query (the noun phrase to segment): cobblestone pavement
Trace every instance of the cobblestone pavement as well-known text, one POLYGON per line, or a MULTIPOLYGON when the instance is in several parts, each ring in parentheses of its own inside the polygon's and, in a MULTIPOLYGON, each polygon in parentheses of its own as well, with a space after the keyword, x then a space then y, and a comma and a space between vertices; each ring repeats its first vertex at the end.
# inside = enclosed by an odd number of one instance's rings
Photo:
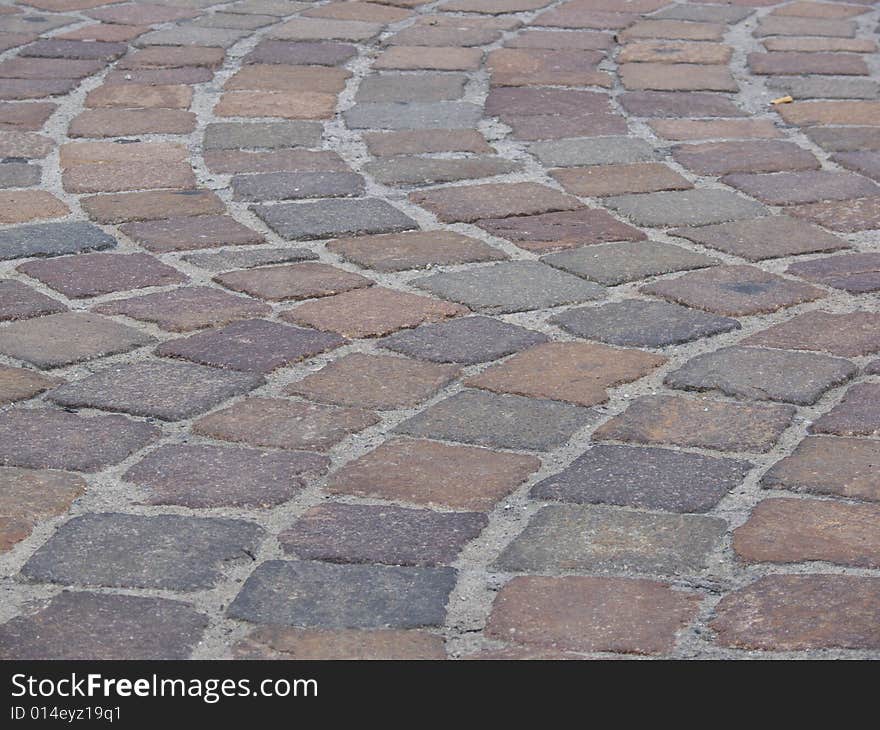
POLYGON ((605 0, 382 0, 378 2, 28 0, 0 5, 0 551, 0 657, 104 658, 565 658, 631 656, 690 658, 880 657, 880 98, 877 6, 869 2, 605 0))

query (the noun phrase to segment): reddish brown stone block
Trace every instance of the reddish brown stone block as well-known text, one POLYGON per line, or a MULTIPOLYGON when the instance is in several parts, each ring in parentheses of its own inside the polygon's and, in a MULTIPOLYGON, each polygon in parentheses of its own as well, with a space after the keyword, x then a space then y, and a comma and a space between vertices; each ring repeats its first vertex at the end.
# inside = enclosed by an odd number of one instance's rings
POLYGON ((219 215, 207 215, 127 223, 120 227, 121 231, 148 250, 159 253, 234 245, 246 245, 263 243, 264 239, 261 234, 239 223, 229 216, 219 215))
POLYGON ((744 340, 744 344, 748 344, 794 350, 820 350, 848 357, 865 355, 880 351, 880 315, 868 312, 856 312, 840 314, 816 311, 798 315, 788 320, 757 333, 744 340))
POLYGON ((367 278, 326 264, 313 262, 295 264, 227 272, 214 277, 215 281, 235 291, 243 292, 259 298, 275 301, 306 299, 329 296, 354 289, 371 286, 374 282, 367 278))
POLYGON ((351 629, 327 630, 267 626, 257 628, 233 647, 233 654, 236 659, 283 660, 441 660, 446 658, 444 642, 441 636, 418 631, 404 630, 355 630, 351 629))
POLYGON ((622 165, 604 165, 579 168, 567 168, 554 170, 550 173, 563 187, 567 192, 584 197, 599 197, 632 193, 646 193, 664 190, 676 190, 689 189, 694 186, 686 179, 665 164, 648 162, 622 165))

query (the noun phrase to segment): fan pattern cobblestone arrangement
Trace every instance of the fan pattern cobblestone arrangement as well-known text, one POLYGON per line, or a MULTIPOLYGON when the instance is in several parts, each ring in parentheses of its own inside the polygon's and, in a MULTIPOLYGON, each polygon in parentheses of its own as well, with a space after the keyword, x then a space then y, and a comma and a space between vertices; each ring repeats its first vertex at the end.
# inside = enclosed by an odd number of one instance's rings
POLYGON ((0 658, 740 658, 749 657, 880 658, 880 9, 871 0, 319 0, 19 0, 0 9, 0 658))

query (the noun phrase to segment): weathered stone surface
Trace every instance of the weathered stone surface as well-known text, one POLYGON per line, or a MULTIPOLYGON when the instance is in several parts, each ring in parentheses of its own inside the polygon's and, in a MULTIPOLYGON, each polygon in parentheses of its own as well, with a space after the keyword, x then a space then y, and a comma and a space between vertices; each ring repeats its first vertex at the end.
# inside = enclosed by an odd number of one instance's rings
POLYGON ((709 142, 678 146, 673 151, 673 156, 677 162, 701 175, 724 175, 737 172, 775 172, 783 170, 811 170, 819 168, 819 161, 809 152, 791 142, 775 141, 750 141, 746 142, 709 142))
POLYGON ((19 266, 18 270, 42 282, 53 289, 72 299, 93 297, 109 293, 158 286, 167 286, 186 282, 188 278, 176 269, 147 254, 138 253, 130 254, 90 253, 67 257, 61 257, 28 262, 19 266))
POLYGON ((158 253, 233 245, 244 245, 259 244, 265 242, 262 234, 239 223, 229 216, 223 215, 202 215, 187 217, 175 217, 166 219, 127 223, 120 227, 121 231, 148 250, 158 253))
POLYGON ((446 658, 443 637, 425 632, 409 630, 335 630, 301 629, 271 626, 257 628, 232 647, 235 659, 334 660, 441 660, 446 658))
POLYGON ((827 200, 845 200, 858 197, 880 194, 880 187, 860 175, 844 172, 818 170, 803 172, 781 172, 773 174, 761 174, 739 173, 724 176, 721 181, 738 189, 753 197, 772 205, 787 205, 795 203, 806 203, 827 200))
POLYGON ((524 183, 500 183, 471 186, 457 186, 410 194, 410 200, 426 208, 445 222, 471 222, 481 219, 501 218, 519 215, 532 215, 555 211, 574 210, 583 206, 574 198, 542 185, 524 183))
POLYGON ((99 223, 123 223, 133 221, 162 219, 171 216, 194 216, 218 214, 225 211, 223 203, 213 192, 200 190, 183 190, 179 191, 156 191, 101 195, 97 195, 81 199, 81 205, 90 218, 99 223))
POLYGON ((833 251, 848 248, 849 244, 844 240, 806 222, 780 215, 695 228, 681 228, 670 231, 672 235, 683 237, 696 243, 753 261, 779 257, 826 251, 833 251))
POLYGON ((458 373, 457 366, 420 363, 404 358, 353 353, 338 359, 321 370, 289 385, 284 392, 306 397, 312 400, 339 405, 385 410, 415 405, 429 397, 452 380, 458 373))
POLYGON ((15 322, 0 330, 0 353, 32 364, 41 369, 48 369, 129 351, 155 341, 152 336, 102 316, 81 312, 66 312, 15 322))
POLYGON ((755 334, 744 340, 744 344, 795 350, 820 350, 847 357, 864 355, 880 351, 880 315, 869 312, 854 312, 846 314, 838 314, 820 311, 803 313, 755 334))
POLYGON ((249 398, 223 410, 204 416, 193 424, 192 429, 194 433, 220 440, 243 443, 254 446, 295 450, 302 449, 327 450, 351 434, 378 423, 379 418, 367 411, 279 399, 249 398))
POLYGON ((880 290, 880 253, 855 253, 795 263, 788 267, 787 272, 805 279, 857 294, 880 290))
POLYGON ((326 331, 336 332, 347 337, 373 337, 385 335, 403 328, 414 327, 426 322, 440 321, 466 313, 466 308, 456 304, 380 287, 371 287, 345 293, 304 304, 282 315, 285 320, 326 331))
POLYGON ((316 147, 321 144, 322 126, 319 122, 303 121, 287 121, 289 122, 217 123, 206 126, 203 145, 206 150, 267 149, 286 148, 299 146, 316 147))
POLYGON ((880 95, 880 83, 869 79, 857 78, 836 78, 830 79, 819 77, 782 76, 768 79, 767 84, 770 88, 778 89, 784 93, 799 99, 877 99, 880 95))
POLYGON ((635 116, 642 117, 743 117, 747 114, 739 109, 728 97, 718 94, 703 92, 632 91, 624 93, 617 98, 626 111, 635 116))
POLYGON ((268 306, 249 298, 236 296, 208 287, 185 287, 172 290, 124 299, 118 299, 96 306, 93 311, 105 314, 120 314, 138 320, 155 323, 164 330, 175 332, 185 332, 211 326, 221 326, 240 319, 249 319, 266 315, 271 311, 268 306))
POLYGON ((243 320, 218 329, 213 329, 181 339, 168 341, 158 346, 156 351, 159 355, 183 359, 206 365, 258 373, 267 373, 279 368, 337 347, 344 343, 343 338, 333 334, 285 325, 265 320, 243 320))
POLYGON ((273 40, 262 40, 257 45, 244 59, 244 63, 310 65, 320 65, 335 66, 345 62, 357 54, 356 47, 350 44, 315 41, 292 42, 273 40))
POLYGON ((359 104, 342 113, 347 125, 352 129, 379 129, 402 130, 425 129, 454 129, 473 130, 482 116, 482 108, 469 102, 449 101, 438 102, 394 102, 384 103, 372 102, 359 104))
POLYGON ((772 121, 763 119, 654 119, 647 123, 656 134, 666 139, 682 141, 713 139, 719 138, 746 139, 752 138, 757 139, 782 137, 782 133, 773 125, 772 121))
POLYGON ((66 306, 59 301, 51 298, 20 282, 12 279, 0 280, 0 321, 12 321, 62 312, 66 310, 66 306))
POLYGON ((122 461, 132 453, 144 447, 158 436, 159 430, 155 426, 120 416, 105 416, 85 417, 63 411, 46 409, 19 409, 5 411, 0 416, 0 465, 93 472, 122 461))
POLYGON ((557 140, 532 144, 529 149, 544 165, 569 167, 574 166, 624 164, 648 161, 657 158, 653 147, 644 140, 627 137, 597 137, 591 138, 557 140))
POLYGON ((463 95, 467 77, 463 74, 445 74, 441 73, 427 74, 384 73, 365 78, 358 87, 356 102, 427 102, 460 99, 463 95))
POLYGON ((745 218, 752 218, 766 214, 766 209, 759 204, 742 198, 727 190, 705 188, 682 191, 666 191, 640 195, 628 195, 609 197, 604 200, 607 205, 642 226, 667 227, 682 225, 698 226, 745 218))
POLYGON ((504 586, 494 603, 486 631, 492 638, 548 648, 582 651, 610 651, 640 654, 659 654, 671 651, 675 645, 677 632, 682 630, 695 618, 700 599, 696 593, 674 591, 666 584, 640 579, 568 576, 564 577, 517 577, 504 586))
POLYGON ((363 267, 383 272, 390 272, 421 268, 429 268, 435 265, 449 265, 506 259, 505 253, 476 239, 452 231, 436 230, 385 234, 338 239, 327 243, 327 249, 363 267))
POLYGON ((550 321, 577 336, 621 346, 659 347, 686 342, 738 329, 741 325, 734 319, 714 315, 670 303, 630 299, 597 307, 587 307, 568 310, 554 316, 550 321))
POLYGON ((186 604, 161 598, 65 591, 58 594, 43 608, 32 614, 17 617, 0 626, 0 655, 3 659, 60 660, 118 660, 129 659, 154 660, 187 659, 200 640, 209 619, 186 604))
POLYGON ((228 507, 271 507, 291 499, 304 485, 303 476, 323 473, 329 467, 329 459, 321 455, 307 452, 285 451, 266 452, 250 449, 205 445, 183 445, 165 445, 149 454, 125 473, 124 479, 146 490, 146 503, 158 505, 177 505, 193 508, 228 507))
POLYGON ((791 455, 780 460, 767 471, 761 482, 766 487, 821 494, 829 494, 880 502, 880 458, 880 442, 871 439, 839 438, 828 436, 809 436, 802 441, 791 455))
POLYGON ((637 280, 661 274, 706 267, 719 263, 717 259, 669 244, 651 241, 636 241, 586 247, 555 253, 542 257, 541 261, 555 267, 590 280, 609 286, 637 280))
POLYGON ((741 316, 774 311, 825 296, 824 292, 816 287, 780 277, 751 266, 732 265, 715 267, 652 283, 642 287, 642 291, 685 305, 728 316, 741 316))
POLYGON ((417 279, 414 283, 440 297, 464 304, 473 309, 494 313, 524 311, 601 298, 605 295, 602 287, 536 262, 520 261, 498 264, 468 271, 437 274, 417 279))
POLYGON ((373 281, 363 276, 322 263, 314 262, 247 269, 222 273, 214 277, 215 281, 230 289, 268 300, 277 301, 307 299, 327 296, 372 285, 373 281))
POLYGON ((11 259, 38 256, 54 256, 71 253, 78 253, 112 248, 117 245, 114 238, 91 224, 79 222, 49 223, 15 227, 0 231, 0 259, 11 259))
POLYGON ((475 224, 495 236, 508 239, 523 249, 540 252, 577 247, 610 241, 642 241, 647 237, 642 231, 618 220, 602 209, 580 208, 572 211, 552 212, 543 214, 479 220, 475 224))
POLYGON ((499 395, 474 391, 464 391, 434 405, 397 426, 395 431, 406 435, 455 441, 493 447, 545 451, 560 445, 569 439, 576 431, 592 422, 596 416, 591 410, 564 403, 528 398, 516 395, 499 395))
POLYGON ((793 651, 828 648, 847 648, 876 649, 880 644, 880 580, 870 577, 819 575, 775 575, 763 577, 746 587, 725 596, 715 609, 715 617, 710 624, 722 645, 769 651, 793 651))
POLYGON ((566 191, 578 196, 593 197, 601 197, 631 193, 646 193, 667 190, 689 189, 694 186, 686 179, 665 164, 650 162, 639 162, 631 164, 606 164, 574 169, 562 169, 551 171, 551 175, 561 184, 566 191))
POLYGON ((727 527, 725 520, 697 515, 672 515, 598 506, 555 505, 542 508, 492 565, 505 572, 535 572, 542 573, 562 571, 595 572, 614 572, 629 570, 652 574, 675 575, 699 572, 706 567, 709 555, 717 546, 727 527))
POLYGON ((739 86, 728 69, 721 65, 705 65, 698 63, 623 63, 618 67, 621 81, 626 89, 668 91, 712 91, 735 92, 739 91, 739 86))
POLYGON ((880 536, 875 528, 880 517, 880 506, 864 504, 848 504, 825 500, 784 499, 764 499, 754 509, 746 522, 734 531, 733 546, 739 557, 746 562, 794 563, 812 561, 821 561, 856 567, 876 568, 880 563, 880 536))
POLYGON ((282 248, 272 248, 228 250, 211 253, 201 253, 185 255, 182 259, 199 267, 213 272, 226 271, 239 268, 248 268, 272 264, 299 261, 314 260, 318 258, 315 253, 304 247, 286 246, 282 248))
POLYGON ((759 400, 775 400, 804 405, 812 405, 829 389, 844 383, 858 371, 850 361, 818 354, 748 347, 729 347, 695 357, 667 376, 664 382, 671 387, 688 390, 717 390, 727 395, 759 400))
POLYGON ((373 177, 377 182, 387 185, 424 185, 432 183, 451 182, 468 179, 488 178, 521 170, 521 164, 494 156, 486 156, 465 158, 445 159, 400 156, 385 158, 365 165, 364 172, 373 177))
POLYGON ((399 210, 383 200, 370 198, 355 200, 327 200, 297 203, 287 203, 270 206, 262 205, 254 206, 254 211, 274 231, 287 240, 302 240, 328 238, 348 235, 397 232, 418 227, 415 222, 399 210))
POLYGON ((263 383, 262 376, 222 370, 186 363, 163 361, 142 361, 131 364, 116 366, 79 380, 54 388, 47 398, 63 406, 73 408, 94 408, 174 421, 185 419, 208 410, 230 398, 256 388, 263 383))
POLYGON ((40 522, 66 513, 73 501, 86 491, 86 483, 80 476, 60 471, 23 469, 12 467, 0 467, 0 505, 2 512, 0 519, 0 553, 10 550, 14 545, 29 536, 34 526, 40 522))
POLYGON ((31 398, 45 391, 59 383, 58 379, 46 376, 30 369, 0 366, 0 405, 4 405, 18 401, 31 398))
POLYGON ((537 458, 525 455, 491 451, 487 449, 441 443, 427 440, 393 438, 373 451, 347 464, 330 476, 326 489, 335 494, 347 494, 464 510, 487 511, 529 477, 541 464, 537 458))
POLYGON ((579 503, 608 504, 678 512, 706 512, 742 482, 751 466, 748 462, 658 448, 599 445, 588 450, 564 470, 537 483, 531 490, 531 496, 540 499, 579 503))
POLYGON ((371 154, 378 157, 441 152, 458 152, 489 153, 493 152, 493 148, 489 146, 482 134, 476 130, 464 130, 424 129, 426 130, 408 130, 364 133, 363 138, 371 154))
POLYGON ((379 506, 330 503, 311 508, 289 528, 279 534, 279 541, 285 552, 301 559, 327 561, 337 563, 380 563, 390 565, 436 566, 452 563, 464 544, 478 536, 489 521, 484 514, 476 513, 442 513, 384 505, 379 506))
POLYGON ((665 357, 637 350, 624 350, 591 343, 567 342, 548 342, 518 353, 504 362, 467 379, 465 385, 497 392, 563 401, 585 406, 595 405, 608 399, 608 388, 637 380, 665 362, 665 357))
POLYGON ((491 361, 547 341, 547 335, 487 317, 477 316, 457 319, 444 323, 430 324, 394 334, 380 340, 380 346, 423 360, 469 364, 491 361))
POLYGON ((455 583, 456 571, 451 568, 437 568, 359 565, 337 565, 322 562, 273 560, 262 564, 250 576, 227 611, 229 617, 256 623, 297 626, 307 628, 410 628, 441 625, 445 619, 447 599, 455 583))
POLYGON ((770 450, 782 433, 790 425, 796 409, 786 405, 746 404, 704 399, 693 399, 671 396, 643 396, 632 403, 624 413, 611 419, 596 430, 593 437, 598 440, 614 440, 648 444, 666 444, 699 447, 724 451, 744 451, 765 452, 770 450))
POLYGON ((22 575, 33 581, 96 586, 154 588, 187 591, 211 588, 223 576, 220 567, 238 561, 251 560, 263 536, 263 530, 251 522, 218 518, 195 518, 176 515, 144 516, 107 513, 92 513, 70 519, 23 565, 22 575))
POLYGON ((251 175, 234 176, 231 181, 234 200, 255 201, 300 199, 327 197, 349 197, 364 194, 364 180, 359 174, 344 172, 312 172, 298 173, 276 172, 251 175))
POLYGON ((811 433, 845 436, 875 436, 880 434, 880 384, 869 382, 856 384, 849 389, 840 403, 813 423, 809 429, 811 433))

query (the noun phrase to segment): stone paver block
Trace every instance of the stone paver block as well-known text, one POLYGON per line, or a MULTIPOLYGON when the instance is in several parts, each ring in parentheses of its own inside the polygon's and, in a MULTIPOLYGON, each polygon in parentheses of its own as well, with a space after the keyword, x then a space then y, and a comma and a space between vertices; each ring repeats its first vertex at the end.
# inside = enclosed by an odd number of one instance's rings
POLYGON ((417 328, 390 335, 379 342, 381 346, 412 357, 435 362, 449 362, 467 364, 474 364, 491 361, 545 342, 549 339, 544 334, 491 318, 478 316, 452 320, 448 322, 424 325, 417 328))
POLYGON ((577 431, 595 420, 594 411, 569 404, 514 395, 500 395, 475 391, 464 391, 434 405, 397 426, 396 432, 417 437, 442 439, 491 447, 543 451, 549 450, 564 443, 577 431))
POLYGON ((710 314, 678 305, 662 302, 628 299, 597 307, 587 307, 571 309, 554 316, 550 321, 576 336, 620 346, 649 347, 665 347, 739 329, 741 325, 734 319, 710 314))
POLYGON ((866 355, 880 350, 880 315, 869 312, 855 312, 844 314, 815 311, 803 313, 755 334, 743 341, 745 344, 795 350, 819 350, 848 357, 866 355))
POLYGON ((753 261, 809 253, 840 250, 850 247, 848 242, 804 221, 780 215, 695 228, 682 228, 669 231, 673 235, 683 237, 696 243, 753 261))
POLYGON ((249 319, 266 315, 271 311, 269 306, 245 297, 236 296, 208 287, 184 287, 173 290, 124 299, 119 299, 96 306, 94 310, 102 314, 122 315, 139 320, 154 323, 166 331, 185 332, 211 326, 221 326, 240 319, 249 319))
POLYGON ((482 219, 501 218, 518 215, 532 215, 556 211, 574 210, 583 206, 578 200, 546 186, 521 181, 521 183, 494 183, 479 185, 449 187, 409 194, 410 200, 424 207, 436 215, 442 222, 472 222, 482 219))
POLYGON ((741 316, 771 312, 825 296, 824 292, 816 287, 780 277, 751 266, 725 265, 688 273, 678 277, 654 282, 642 287, 642 291, 685 305, 728 316, 741 316))
POLYGON ((605 165, 635 163, 656 159, 656 154, 652 146, 644 140, 628 137, 594 137, 596 138, 567 139, 533 143, 529 148, 530 152, 536 156, 540 162, 547 166, 560 166, 565 167, 591 165, 605 165))
POLYGON ((521 170, 521 164, 494 156, 485 156, 451 159, 445 159, 399 156, 386 158, 366 164, 362 170, 381 184, 390 185, 424 185, 432 183, 453 182, 466 179, 488 178, 521 170))
POLYGON ((876 528, 880 514, 880 505, 848 504, 825 500, 783 498, 762 500, 754 509, 746 522, 733 532, 733 546, 738 556, 746 562, 796 563, 811 561, 820 561, 856 567, 875 568, 880 564, 880 535, 876 528))
POLYGON ((813 423, 809 429, 811 433, 830 434, 841 436, 880 436, 880 384, 869 382, 858 384, 849 389, 840 403, 813 423))
POLYGON ((618 69, 621 81, 626 89, 637 90, 680 91, 710 91, 739 92, 739 85, 725 66, 719 65, 704 65, 697 63, 622 63, 618 69))
POLYGON ((602 287, 534 261, 517 261, 457 272, 442 273, 418 279, 413 283, 440 297, 464 304, 471 308, 492 313, 502 313, 525 311, 602 298, 605 294, 602 287))
POLYGON ((378 563, 392 565, 436 566, 452 563, 463 546, 479 535, 489 521, 482 513, 442 513, 429 510, 404 508, 387 505, 359 505, 331 503, 310 508, 291 527, 279 534, 279 541, 285 553, 305 560, 321 560, 336 563, 378 563))
POLYGON ((238 561, 251 560, 263 536, 262 528, 252 523, 224 518, 197 518, 174 515, 147 516, 107 513, 90 513, 72 519, 60 527, 44 545, 38 549, 22 568, 22 575, 31 581, 114 587, 161 588, 182 591, 209 589, 222 577, 221 567, 238 561))
POLYGON ((2 512, 0 519, 0 553, 10 550, 14 545, 29 536, 34 526, 40 522, 66 513, 74 500, 84 494, 87 484, 80 476, 60 471, 23 469, 12 467, 0 467, 0 505, 2 512))
POLYGON ((464 130, 424 129, 426 130, 407 130, 380 132, 365 132, 362 137, 371 154, 377 157, 442 152, 458 152, 489 153, 493 152, 493 148, 489 146, 482 134, 476 130, 464 130))
POLYGON ((322 126, 319 122, 303 121, 288 121, 286 122, 219 123, 209 124, 205 129, 203 145, 205 150, 274 149, 302 146, 307 147, 320 147, 322 126))
POLYGON ((799 217, 804 218, 836 231, 847 232, 856 232, 866 230, 874 230, 880 228, 880 195, 841 201, 827 201, 815 203, 796 205, 789 207, 787 212, 799 217))
POLYGON ((254 446, 295 450, 304 449, 327 450, 352 434, 378 423, 379 419, 368 411, 286 400, 262 398, 249 398, 237 404, 199 419, 192 427, 194 433, 220 440, 243 443, 254 446))
POLYGON ((581 651, 606 651, 640 654, 660 654, 670 652, 675 646, 677 634, 695 619, 700 599, 696 593, 673 590, 669 585, 648 580, 610 577, 569 577, 517 577, 504 586, 494 603, 486 631, 491 638, 548 648, 581 651))
POLYGON ((242 320, 218 329, 213 329, 182 339, 168 341, 158 346, 156 350, 158 355, 188 360, 206 365, 258 373, 266 373, 335 348, 346 342, 338 335, 261 320, 242 320))
POLYGON ((706 512, 743 481, 752 465, 748 462, 659 448, 599 445, 588 450, 564 470, 537 483, 531 490, 531 496, 540 499, 587 504, 608 504, 677 512, 706 512))
POLYGON ((549 342, 521 352, 504 362, 467 379, 464 385, 505 393, 563 401, 585 406, 595 405, 608 400, 607 388, 631 382, 645 376, 665 362, 665 357, 637 350, 624 350, 591 343, 567 342, 549 342))
POLYGON ((614 440, 647 444, 665 444, 696 447, 726 451, 761 452, 769 451, 792 420, 795 413, 794 407, 786 405, 750 404, 703 399, 691 399, 673 396, 644 396, 632 402, 624 413, 613 418, 594 431, 594 438, 598 440, 614 440))
POLYGON ((126 223, 120 227, 121 231, 148 250, 158 253, 233 245, 244 245, 259 244, 265 242, 262 234, 239 223, 229 216, 223 215, 202 215, 187 217, 175 217, 159 220, 126 223))
POLYGON ((218 214, 224 212, 225 208, 222 202, 213 192, 201 190, 181 190, 179 191, 157 191, 101 195, 97 195, 81 199, 81 205, 88 215, 98 223, 113 224, 135 221, 163 219, 172 216, 194 216, 218 214))
POLYGON ((186 282, 187 277, 174 268, 147 254, 126 254, 91 253, 29 262, 19 266, 18 270, 40 281, 70 298, 86 298, 114 292, 157 286, 166 286, 186 282))
POLYGON ((116 244, 115 239, 97 227, 83 222, 69 222, 67 223, 50 223, 21 226, 0 231, 0 259, 11 259, 38 256, 53 256, 114 248, 116 244))
POLYGON ((152 336, 102 316, 80 312, 66 312, 12 323, 0 330, 0 353, 32 364, 41 369, 48 369, 129 351, 155 341, 152 336))
POLYGON ((766 209, 760 204, 743 198, 727 190, 705 188, 680 191, 665 191, 646 194, 634 194, 610 197, 605 199, 605 204, 642 226, 665 227, 684 225, 699 226, 746 218, 753 218, 766 214, 766 209))
POLYGON ((349 129, 378 129, 401 130, 437 129, 450 129, 473 130, 482 116, 482 108, 470 102, 448 101, 436 102, 367 102, 358 104, 342 114, 349 129))
POLYGON ((383 272, 391 272, 430 267, 437 265, 448 265, 500 260, 506 258, 503 252, 478 240, 452 231, 434 230, 386 234, 338 239, 327 243, 327 249, 360 266, 383 272))
POLYGON ((722 178, 723 183, 730 185, 763 202, 773 205, 787 205, 797 203, 807 203, 826 200, 843 200, 880 194, 880 187, 863 177, 852 173, 820 170, 803 172, 783 172, 772 174, 735 173, 722 178))
POLYGON ((567 192, 584 197, 601 197, 633 193, 647 193, 668 190, 692 189, 693 185, 686 179, 665 164, 650 162, 641 162, 630 164, 604 164, 583 168, 554 170, 550 173, 563 187, 567 192))
POLYGON ((326 489, 333 494, 348 494, 463 510, 488 511, 539 468, 541 462, 533 456, 491 451, 487 449, 441 443, 427 440, 393 438, 373 451, 345 465, 329 478, 326 489))
POLYGON ((131 364, 116 366, 79 380, 54 388, 47 398, 68 408, 94 408, 174 421, 188 418, 208 410, 228 399, 258 387, 264 382, 261 376, 184 363, 164 361, 142 361, 131 364))
POLYGON ((66 311, 66 306, 61 302, 51 298, 16 280, 8 279, 0 281, 0 321, 18 320, 66 311))
POLYGON ((265 205, 254 206, 254 211, 273 230, 287 240, 302 240, 328 238, 348 235, 397 232, 418 227, 414 220, 383 200, 371 198, 357 200, 331 199, 311 202, 287 203, 269 206, 265 205))
POLYGON ((5 659, 58 660, 118 660, 131 659, 180 660, 188 658, 199 642, 208 622, 207 617, 185 603, 161 598, 65 591, 55 596, 45 607, 32 614, 17 617, 0 626, 0 657, 5 659))
POLYGON ((44 468, 91 472, 98 471, 108 465, 118 463, 147 445, 159 435, 159 429, 152 425, 115 415, 88 417, 53 409, 20 409, 3 412, 0 416, 0 466, 17 466, 40 469, 44 468))
POLYGON ((786 170, 814 170, 819 168, 819 161, 808 151, 790 142, 754 140, 753 141, 709 142, 678 146, 673 151, 673 156, 676 161, 700 175, 723 175, 739 172, 757 173, 762 172, 776 172, 786 170))
POLYGON ((555 253, 542 257, 542 262, 571 273, 607 286, 611 286, 672 272, 708 267, 720 263, 717 259, 669 244, 651 241, 635 241, 577 248, 572 250, 555 253))
POLYGON ((775 400, 804 405, 812 405, 828 390, 849 380, 857 371, 856 366, 846 360, 818 354, 736 346, 697 356, 667 376, 664 382, 671 387, 688 390, 717 390, 727 395, 757 400, 775 400))
POLYGON ((261 564, 248 579, 227 612, 230 617, 251 622, 312 628, 412 628, 443 625, 446 613, 446 603, 455 583, 456 571, 451 568, 367 565, 341 565, 312 561, 282 561, 274 560, 261 564))
POLYGON ((125 473, 124 479, 139 486, 147 492, 146 503, 157 505, 177 505, 192 508, 231 507, 260 508, 270 507, 286 502, 297 494, 304 485, 303 476, 321 474, 329 467, 329 458, 308 452, 284 451, 267 452, 251 449, 206 445, 165 445, 149 454, 125 473))
POLYGON ((356 102, 424 102, 453 100, 462 98, 467 77, 463 74, 427 74, 385 73, 374 76, 369 76, 360 83, 356 97, 356 102))
POLYGON ((357 274, 322 263, 311 262, 240 270, 223 273, 214 277, 215 281, 230 289, 263 299, 275 301, 308 299, 327 296, 372 285, 372 280, 357 274))
POLYGON ((762 483, 765 487, 820 494, 827 494, 880 502, 880 442, 871 439, 841 438, 826 436, 809 436, 801 442, 792 454, 773 465, 763 477, 762 483))
POLYGON ((364 179, 356 173, 334 172, 310 172, 300 173, 276 172, 233 177, 231 182, 234 200, 255 201, 282 200, 329 197, 349 197, 364 194, 364 179))
POLYGON ((602 52, 583 50, 530 49, 500 48, 493 51, 488 55, 487 60, 493 86, 536 86, 547 85, 579 87, 584 86, 599 86, 607 88, 612 87, 612 77, 603 71, 599 71, 596 67, 603 57, 602 52))
POLYGON ((667 139, 681 141, 714 139, 718 138, 747 139, 781 138, 782 134, 770 120, 758 119, 655 119, 647 123, 657 135, 667 139))
POLYGON ((452 365, 430 364, 413 361, 405 358, 352 353, 329 364, 319 371, 291 384, 284 392, 331 404, 385 410, 413 406, 429 397, 456 377, 460 369, 452 365))
POLYGON ((30 369, 4 366, 0 366, 0 405, 4 405, 22 400, 27 400, 47 390, 60 382, 57 378, 49 377, 30 369))
POLYGON ((544 214, 480 220, 475 223, 491 234, 514 242, 519 248, 539 252, 577 247, 610 241, 642 241, 647 237, 642 231, 618 220, 603 209, 582 208, 574 211, 553 212, 544 214))
POLYGON ((326 331, 336 332, 346 337, 376 337, 389 334, 400 329, 414 327, 424 323, 441 321, 467 313, 467 309, 457 304, 375 286, 368 288, 355 290, 304 304, 282 314, 282 318, 288 321, 326 331))
POLYGON ((285 246, 280 248, 272 248, 227 250, 210 253, 202 253, 186 255, 182 259, 200 268, 215 272, 220 272, 240 268, 247 268, 280 263, 313 260, 318 258, 317 254, 304 247, 285 246))
POLYGON ((321 41, 308 41, 296 42, 265 39, 259 42, 250 53, 244 57, 244 63, 270 64, 311 65, 334 66, 342 64, 357 55, 357 48, 350 44, 321 41))
POLYGON ((817 574, 813 575, 773 575, 763 577, 746 587, 725 596, 715 609, 715 617, 709 626, 718 634, 718 643, 727 646, 768 651, 795 651, 830 648, 876 649, 880 644, 880 578, 817 574))
POLYGON ((798 262, 789 266, 786 272, 799 277, 856 294, 880 290, 880 253, 856 253, 798 262))
POLYGON ((727 528, 725 520, 699 515, 673 515, 590 505, 554 505, 543 507, 494 562, 493 567, 504 572, 532 572, 543 573, 563 571, 594 572, 615 572, 633 570, 642 573, 669 575, 693 574, 705 569, 711 552, 716 549, 727 528))
POLYGON ((238 659, 353 660, 441 660, 446 658, 443 637, 425 632, 409 630, 322 630, 267 626, 257 628, 233 646, 233 656, 238 659))
POLYGON ((645 40, 628 43, 622 46, 617 60, 621 63, 684 64, 728 64, 732 55, 732 48, 723 44, 662 40, 645 40))
POLYGON ((869 75, 869 70, 862 57, 854 54, 835 53, 770 52, 772 53, 749 53, 747 59, 751 73, 761 75, 812 74, 841 75, 869 75))

